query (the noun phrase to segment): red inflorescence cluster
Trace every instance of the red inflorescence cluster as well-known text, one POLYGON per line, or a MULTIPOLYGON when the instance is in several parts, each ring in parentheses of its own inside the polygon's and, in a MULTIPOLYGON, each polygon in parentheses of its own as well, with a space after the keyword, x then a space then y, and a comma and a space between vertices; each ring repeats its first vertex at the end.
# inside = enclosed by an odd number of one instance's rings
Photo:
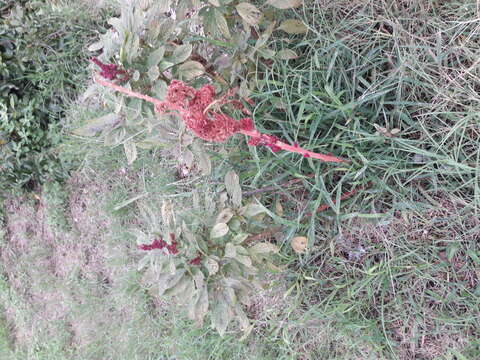
POLYGON ((277 145, 276 145, 279 140, 276 136, 264 134, 262 134, 259 136, 254 138, 252 137, 248 142, 248 144, 253 146, 257 146, 261 145, 269 147, 273 152, 277 152, 281 150, 281 148, 277 145))
POLYGON ((189 261, 189 264, 198 266, 199 264, 200 266, 201 260, 201 256, 197 256, 197 257, 189 261))
POLYGON ((99 66, 101 70, 100 75, 104 78, 109 80, 113 80, 117 79, 117 76, 122 75, 124 76, 118 80, 126 80, 128 77, 127 72, 124 70, 120 70, 116 64, 105 64, 101 62, 98 58, 95 57, 90 60, 98 66, 99 66))
POLYGON ((150 251, 156 249, 162 249, 166 248, 169 254, 173 254, 174 255, 178 253, 177 245, 174 234, 170 234, 171 240, 172 240, 170 245, 161 238, 156 239, 150 244, 143 244, 138 246, 139 250, 150 251))
POLYGON ((156 107, 157 112, 175 111, 179 112, 183 119, 187 127, 199 137, 207 141, 220 142, 224 142, 232 135, 242 130, 254 130, 253 121, 249 118, 245 118, 238 121, 220 112, 215 112, 212 108, 212 104, 222 105, 231 101, 227 98, 215 99, 215 88, 211 85, 206 85, 198 90, 191 87, 180 81, 174 80, 169 84, 166 100, 162 104, 156 107))

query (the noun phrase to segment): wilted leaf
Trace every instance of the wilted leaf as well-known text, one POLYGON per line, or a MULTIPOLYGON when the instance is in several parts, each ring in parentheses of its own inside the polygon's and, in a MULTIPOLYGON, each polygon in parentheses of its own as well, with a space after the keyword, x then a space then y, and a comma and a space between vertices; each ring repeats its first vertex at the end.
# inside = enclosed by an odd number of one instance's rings
POLYGON ((193 48, 191 44, 185 44, 179 46, 175 48, 171 57, 171 61, 176 64, 183 62, 189 58, 192 52, 193 48))
POLYGON ((183 163, 188 167, 186 168, 191 168, 193 164, 194 156, 192 152, 188 149, 184 151, 182 155, 183 163))
POLYGON ((229 232, 229 228, 227 224, 225 223, 218 223, 211 229, 210 236, 212 238, 218 238, 224 236, 229 232))
POLYGON ((219 10, 215 9, 214 11, 215 21, 220 31, 225 38, 230 39, 231 37, 227 21, 223 15, 219 10))
POLYGON ((300 6, 303 2, 303 0, 267 0, 267 3, 279 9, 285 9, 294 8, 300 6))
POLYGON ((290 34, 303 34, 307 32, 308 32, 308 27, 302 22, 298 20, 294 19, 290 19, 283 21, 277 29, 282 30, 290 34))
POLYGON ((226 189, 228 193, 232 200, 232 203, 237 207, 241 205, 242 197, 242 191, 239 182, 239 178, 237 174, 232 170, 226 174, 225 179, 225 183, 226 189))
POLYGON ((253 5, 249 3, 243 2, 244 3, 239 3, 236 7, 236 9, 242 19, 248 24, 253 26, 258 24, 262 16, 262 14, 260 10, 259 10, 253 5))
POLYGON ((307 238, 302 236, 297 236, 299 237, 294 237, 291 242, 291 245, 293 249, 296 253, 301 253, 305 252, 306 249, 308 244, 308 240, 307 238))
POLYGON ((283 207, 280 200, 278 198, 275 204, 275 212, 277 216, 282 217, 283 217, 284 211, 283 207))
POLYGON ((194 78, 202 75, 205 71, 205 70, 204 66, 200 63, 196 61, 186 61, 178 67, 178 71, 180 76, 185 80, 188 81, 194 79, 194 78))
POLYGON ((275 245, 271 243, 265 242, 261 243, 258 243, 253 246, 249 249, 251 253, 255 254, 259 254, 272 253, 270 252, 277 253, 280 249, 275 245))
POLYGON ((289 60, 298 58, 298 56, 296 52, 290 49, 282 49, 284 50, 280 50, 277 54, 277 57, 282 60, 289 60))
POLYGON ((74 135, 84 136, 89 136, 87 137, 95 136, 99 132, 112 127, 119 122, 119 117, 116 113, 112 113, 107 115, 94 119, 87 121, 87 123, 81 127, 73 131, 74 135))

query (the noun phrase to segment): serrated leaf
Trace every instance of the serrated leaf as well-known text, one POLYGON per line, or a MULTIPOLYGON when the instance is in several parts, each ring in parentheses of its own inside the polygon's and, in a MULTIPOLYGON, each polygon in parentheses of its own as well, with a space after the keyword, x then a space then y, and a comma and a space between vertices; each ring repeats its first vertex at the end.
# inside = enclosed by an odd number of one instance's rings
POLYGON ((120 120, 118 114, 112 113, 107 115, 94 119, 87 121, 86 124, 79 128, 74 130, 72 134, 89 137, 94 136, 99 132, 112 127, 116 125, 120 120))
POLYGON ((179 75, 186 81, 188 81, 202 75, 205 71, 205 70, 204 66, 200 63, 196 61, 187 61, 183 63, 178 67, 178 69, 179 75))
POLYGON ((236 251, 235 245, 231 243, 227 243, 225 247, 225 251, 224 256, 228 258, 235 258, 237 254, 236 251))
POLYGON ((279 251, 279 248, 275 245, 271 243, 265 242, 261 242, 263 243, 258 243, 251 247, 249 249, 250 252, 256 255, 257 254, 276 253, 279 251))
POLYGON ((124 142, 124 148, 125 154, 127 158, 127 163, 130 165, 136 160, 137 156, 137 151, 136 144, 132 141, 131 140, 124 142))
POLYGON ((186 44, 178 46, 174 49, 172 56, 171 57, 171 61, 176 64, 182 63, 183 62, 187 60, 190 56, 192 52, 193 48, 191 44, 186 44))
POLYGON ((163 58, 165 53, 165 48, 163 45, 156 50, 152 52, 149 56, 147 60, 147 63, 148 67, 157 66, 163 58))
POLYGON ((299 6, 303 4, 303 0, 267 0, 267 4, 268 4, 275 7, 279 9, 285 9, 294 8, 299 6))
POLYGON ((222 13, 219 10, 215 9, 214 12, 215 21, 219 30, 225 38, 230 39, 231 37, 230 31, 226 20, 222 13))
POLYGON ((295 19, 289 19, 284 21, 283 21, 277 29, 282 30, 290 34, 303 34, 308 32, 308 28, 304 23, 299 20, 295 19))
POLYGON ((229 228, 227 224, 225 223, 218 223, 214 225, 210 232, 210 237, 213 238, 218 238, 224 236, 229 232, 229 228))
POLYGON ((298 58, 298 56, 296 52, 290 49, 282 49, 284 50, 280 50, 277 54, 277 57, 282 60, 289 60, 298 58))
POLYGON ((233 204, 238 207, 241 205, 242 197, 242 191, 239 182, 239 176, 232 170, 226 174, 225 179, 225 183, 226 189, 228 193, 231 198, 233 204))
POLYGON ((253 5, 249 3, 243 2, 244 3, 239 3, 236 7, 236 9, 241 18, 248 24, 253 26, 258 24, 262 16, 262 12, 259 10, 253 5))
POLYGON ((253 217, 259 214, 266 213, 266 212, 265 208, 261 205, 260 204, 250 203, 240 209, 240 215, 247 217, 253 217))

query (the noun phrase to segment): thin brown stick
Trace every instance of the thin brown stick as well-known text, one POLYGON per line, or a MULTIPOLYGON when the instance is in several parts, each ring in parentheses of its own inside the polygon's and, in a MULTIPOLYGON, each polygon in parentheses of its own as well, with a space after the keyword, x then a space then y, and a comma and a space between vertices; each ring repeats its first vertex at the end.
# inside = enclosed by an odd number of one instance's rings
POLYGON ((272 237, 274 235, 280 232, 282 228, 281 226, 278 226, 268 230, 256 235, 253 235, 249 237, 245 240, 245 244, 249 244, 253 242, 257 242, 257 241, 272 237))

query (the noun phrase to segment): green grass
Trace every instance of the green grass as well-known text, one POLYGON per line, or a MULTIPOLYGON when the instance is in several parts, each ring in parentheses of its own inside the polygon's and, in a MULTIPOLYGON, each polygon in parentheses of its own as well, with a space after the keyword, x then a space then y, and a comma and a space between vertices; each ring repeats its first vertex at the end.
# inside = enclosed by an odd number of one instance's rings
MULTIPOLYGON (((62 145, 65 156, 83 156, 79 171, 63 189, 54 184, 45 187, 39 199, 8 199, 6 223, 10 230, 0 249, 5 277, 0 289, 7 327, 0 321, 0 345, 9 343, 7 351, 13 359, 400 359, 476 359, 480 357, 479 211, 478 86, 478 38, 476 2, 409 1, 403 6, 375 0, 358 2, 309 2, 305 9, 299 8, 293 15, 309 23, 310 33, 283 42, 284 34, 277 33, 271 47, 291 47, 302 56, 288 62, 279 61, 264 69, 262 90, 255 94, 255 121, 259 129, 318 152, 330 152, 352 160, 342 165, 318 163, 294 154, 272 153, 266 148, 248 148, 239 136, 223 146, 225 151, 216 155, 213 178, 176 179, 174 161, 157 152, 141 151, 138 161, 128 167, 121 147, 103 149, 95 139, 81 142, 72 138, 62 145), (272 210, 277 200, 284 207, 284 232, 278 240, 285 269, 280 275, 270 275, 266 292, 257 294, 249 313, 256 328, 243 342, 233 326, 223 339, 209 328, 195 329, 180 310, 151 295, 137 267, 139 259, 131 229, 155 227, 163 199, 172 199, 181 211, 195 189, 220 181, 230 167, 239 172, 244 192, 274 186, 258 195, 272 210), (306 255, 294 254, 289 243, 294 234, 308 236, 310 243, 306 255), (345 191, 364 186, 352 198, 332 204, 345 191), (401 131, 393 138, 376 133, 376 126, 401 131), (286 191, 282 182, 301 177, 303 181, 286 191), (332 207, 311 217, 307 214, 326 202, 332 207)), ((79 106, 68 116, 72 128, 99 112, 79 106)))

